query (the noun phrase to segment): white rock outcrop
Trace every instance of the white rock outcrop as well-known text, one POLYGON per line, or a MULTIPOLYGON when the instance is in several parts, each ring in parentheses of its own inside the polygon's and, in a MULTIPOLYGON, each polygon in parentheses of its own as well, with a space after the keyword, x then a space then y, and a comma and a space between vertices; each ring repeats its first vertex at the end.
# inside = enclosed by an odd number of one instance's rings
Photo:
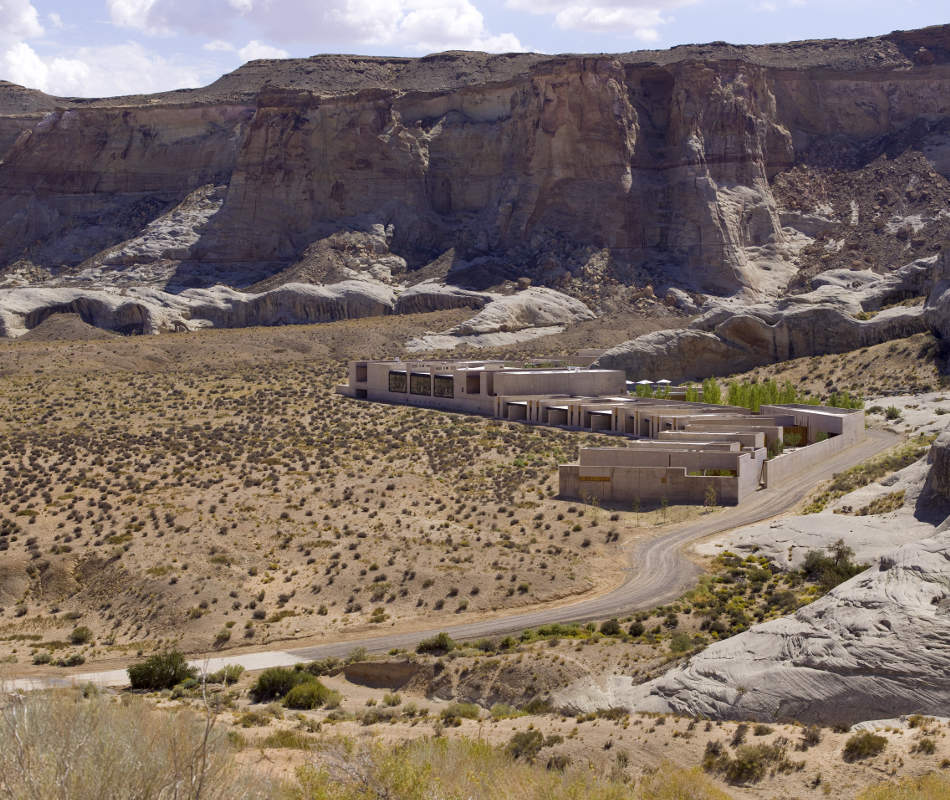
POLYGON ((451 329, 448 333, 459 336, 518 331, 528 328, 556 326, 594 319, 595 315, 583 302, 560 292, 542 287, 532 287, 512 295, 496 296, 480 313, 451 329))
POLYGON ((613 676, 601 685, 587 680, 560 692, 553 700, 561 707, 580 710, 617 706, 640 711, 671 712, 715 718, 845 723, 917 713, 950 715, 950 533, 945 533, 905 546, 793 615, 758 625, 741 634, 713 644, 682 667, 638 687, 627 676, 613 676))

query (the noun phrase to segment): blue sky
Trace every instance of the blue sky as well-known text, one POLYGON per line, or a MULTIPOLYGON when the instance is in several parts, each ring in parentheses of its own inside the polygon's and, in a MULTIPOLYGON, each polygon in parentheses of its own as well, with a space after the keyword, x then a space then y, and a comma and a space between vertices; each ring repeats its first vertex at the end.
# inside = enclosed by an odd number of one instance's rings
POLYGON ((746 44, 810 38, 849 38, 950 22, 947 0, 639 0, 309 0, 0 0, 0 78, 60 95, 97 96, 154 91, 204 85, 249 59, 335 52, 387 55, 417 55, 449 49, 556 52, 615 52, 721 40, 746 44))

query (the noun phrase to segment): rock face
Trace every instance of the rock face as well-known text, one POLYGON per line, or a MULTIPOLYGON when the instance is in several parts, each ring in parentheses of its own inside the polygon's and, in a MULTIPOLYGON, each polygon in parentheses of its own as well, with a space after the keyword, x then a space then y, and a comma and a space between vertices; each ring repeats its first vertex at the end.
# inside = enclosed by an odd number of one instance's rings
MULTIPOLYGON (((72 101, 0 83, 0 266, 67 277, 87 264, 127 271, 133 264, 167 263, 169 287, 226 285, 273 289, 262 281, 336 283, 365 273, 382 282, 422 267, 451 249, 467 262, 488 256, 511 273, 550 287, 597 269, 611 282, 678 286, 722 294, 780 291, 796 273, 795 252, 820 231, 821 209, 784 209, 774 193, 775 176, 793 167, 862 167, 880 156, 917 147, 934 170, 948 169, 950 147, 941 127, 950 115, 950 27, 945 26, 849 42, 811 42, 759 47, 707 45, 607 56, 560 56, 445 53, 414 60, 320 55, 310 59, 253 62, 203 89, 98 101, 72 101), (180 242, 167 240, 175 226, 153 224, 201 188, 222 187, 199 215, 181 221, 180 242)), ((145 276, 161 289, 160 274, 145 276)))
POLYGON ((832 271, 815 280, 816 289, 806 294, 788 296, 772 303, 741 306, 734 303, 717 305, 684 330, 658 331, 621 344, 605 352, 596 362, 599 367, 626 369, 628 376, 695 380, 714 375, 728 374, 799 357, 844 352, 919 333, 933 326, 937 331, 944 316, 950 320, 950 292, 942 299, 928 301, 928 306, 897 306, 878 311, 884 304, 922 295, 940 276, 943 262, 936 256, 911 263, 884 277, 863 270, 855 273, 832 271))
POLYGON ((950 715, 950 684, 944 679, 950 660, 950 532, 905 546, 793 616, 758 625, 745 632, 712 645, 684 666, 640 687, 630 687, 614 700, 630 708, 704 715, 714 718, 778 720, 845 724, 912 713, 950 715))
POLYGON ((0 290, 0 336, 17 337, 36 327, 54 313, 78 314, 83 322, 108 330, 131 334, 151 334, 163 331, 185 331, 203 327, 237 327, 324 322, 392 313, 396 296, 390 287, 363 281, 348 281, 328 286, 289 284, 261 294, 242 293, 222 286, 204 290, 187 290, 178 295, 142 287, 117 291, 58 288, 54 289, 34 288, 0 290))
MULTIPOLYGON (((462 307, 483 308, 473 318, 442 335, 446 342, 432 347, 450 347, 478 335, 503 335, 512 332, 526 332, 529 336, 552 332, 566 324, 595 317, 582 302, 550 289, 533 288, 511 295, 481 294, 435 284, 423 284, 401 293, 387 284, 366 279, 344 281, 324 286, 292 282, 260 293, 240 292, 221 285, 206 289, 189 289, 175 294, 147 287, 121 289, 35 288, 0 289, 0 336, 19 337, 55 314, 77 314, 85 324, 123 333, 149 334, 164 331, 184 331, 204 327, 227 328, 311 323, 462 307)), ((506 339, 488 339, 483 344, 505 344, 506 339)))

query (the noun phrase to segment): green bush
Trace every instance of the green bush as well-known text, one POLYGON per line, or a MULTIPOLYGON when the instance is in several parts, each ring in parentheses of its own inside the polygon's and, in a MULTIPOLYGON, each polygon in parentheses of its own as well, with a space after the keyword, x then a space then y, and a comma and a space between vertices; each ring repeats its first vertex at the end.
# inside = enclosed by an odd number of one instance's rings
POLYGON ((294 687, 307 682, 317 680, 306 671, 279 667, 275 667, 263 671, 258 677, 250 692, 253 701, 257 703, 269 701, 282 698, 290 692, 294 687))
POLYGON ((334 675, 340 672, 343 666, 339 659, 332 657, 327 658, 309 663, 303 668, 312 675, 319 676, 334 675))
POLYGON ((544 738, 540 731, 533 729, 513 734, 506 748, 507 753, 513 758, 531 761, 538 755, 544 743, 544 738))
POLYGON ((206 679, 208 684, 223 684, 226 686, 236 683, 245 670, 243 666, 235 664, 227 664, 219 670, 208 675, 206 679))
POLYGON ((888 741, 885 737, 866 731, 862 731, 848 738, 845 744, 843 752, 844 761, 850 762, 879 755, 886 747, 888 741))
POLYGON ((330 695, 330 690, 316 679, 308 675, 308 680, 293 687, 287 692, 283 702, 286 707, 298 710, 310 710, 318 708, 325 704, 330 695))
POLYGON ((184 655, 178 651, 169 651, 151 656, 144 661, 130 666, 127 670, 132 690, 154 690, 169 689, 188 678, 197 676, 197 669, 188 665, 184 655))
POLYGON ((816 583, 826 592, 868 568, 866 564, 858 564, 853 562, 854 551, 846 545, 843 539, 840 539, 830 547, 828 556, 818 550, 812 550, 807 552, 801 569, 807 579, 816 583))
POLYGON ((445 632, 441 632, 435 636, 421 641, 417 644, 416 652, 422 654, 433 654, 440 655, 451 651, 457 646, 453 639, 445 632))
POLYGON ((93 634, 90 628, 86 626, 78 626, 69 635, 69 641, 74 645, 86 644, 93 640, 93 634))
POLYGON ((616 618, 605 620, 600 626, 600 632, 605 635, 610 636, 615 636, 621 634, 621 627, 619 622, 616 618))
POLYGON ((458 719, 478 719, 480 716, 480 707, 472 703, 454 702, 441 711, 440 717, 444 721, 458 719))
POLYGON ((645 628, 641 621, 635 621, 630 624, 628 631, 629 634, 634 637, 638 637, 643 635, 645 628))

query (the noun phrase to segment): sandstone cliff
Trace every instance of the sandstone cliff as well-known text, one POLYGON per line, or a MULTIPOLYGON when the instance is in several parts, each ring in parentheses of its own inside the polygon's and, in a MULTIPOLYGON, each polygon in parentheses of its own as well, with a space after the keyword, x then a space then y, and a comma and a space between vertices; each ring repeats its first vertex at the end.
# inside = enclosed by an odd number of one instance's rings
MULTIPOLYGON (((559 56, 446 53, 415 60, 321 55, 310 59, 252 62, 204 89, 97 101, 57 99, 0 82, 0 267, 59 283, 88 268, 111 267, 126 274, 140 263, 163 265, 142 279, 157 287, 226 285, 267 289, 292 281, 335 282, 366 270, 377 280, 405 280, 447 251, 456 267, 490 259, 499 275, 566 289, 589 301, 629 284, 679 286, 722 294, 779 292, 796 276, 801 248, 812 245, 823 228, 882 215, 881 235, 896 238, 891 257, 925 253, 950 164, 950 25, 860 40, 749 47, 714 44, 608 56, 559 56), (868 208, 833 207, 816 195, 808 208, 791 200, 814 169, 859 170, 907 151, 919 152, 933 188, 907 202, 867 200, 868 208), (154 223, 203 186, 222 186, 214 212, 184 232, 184 244, 158 247, 154 223), (910 222, 888 231, 886 220, 912 212, 921 218, 911 237, 897 238, 910 222), (796 168, 795 181, 776 181, 796 168)), ((107 284, 113 271, 105 268, 94 279, 107 284)), ((861 264, 878 272, 894 264, 861 264)))

